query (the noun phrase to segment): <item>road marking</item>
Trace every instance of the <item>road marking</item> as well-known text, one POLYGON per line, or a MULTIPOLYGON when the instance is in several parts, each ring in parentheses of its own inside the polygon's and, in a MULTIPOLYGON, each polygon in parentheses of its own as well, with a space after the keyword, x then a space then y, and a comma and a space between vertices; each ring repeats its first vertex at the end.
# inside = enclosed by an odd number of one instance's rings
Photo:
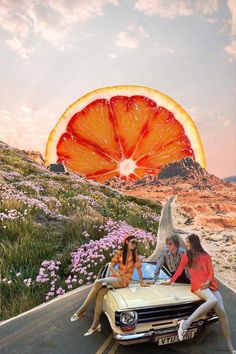
POLYGON ((115 354, 116 350, 117 349, 119 345, 118 341, 115 341, 115 342, 112 347, 108 353, 109 354, 115 354))
POLYGON ((18 315, 7 320, 3 321, 0 322, 0 326, 1 326, 10 322, 21 317, 30 313, 38 310, 45 307, 50 305, 55 302, 59 301, 66 298, 67 297, 76 293, 86 290, 92 286, 94 284, 90 284, 92 285, 83 286, 73 290, 63 295, 59 296, 56 298, 40 305, 29 310, 18 315))
POLYGON ((110 343, 113 339, 113 333, 111 333, 106 339, 103 343, 99 348, 96 353, 97 354, 103 354, 105 349, 109 346, 110 343))

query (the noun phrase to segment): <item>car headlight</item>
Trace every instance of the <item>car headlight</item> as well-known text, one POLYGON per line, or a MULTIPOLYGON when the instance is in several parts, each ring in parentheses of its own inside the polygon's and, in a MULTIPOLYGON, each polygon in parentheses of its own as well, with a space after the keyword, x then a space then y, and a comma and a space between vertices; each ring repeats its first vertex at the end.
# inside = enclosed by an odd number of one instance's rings
POLYGON ((137 316, 137 312, 133 311, 128 311, 121 313, 120 318, 120 322, 122 326, 122 324, 125 325, 130 325, 134 324, 137 320, 138 314, 137 316))

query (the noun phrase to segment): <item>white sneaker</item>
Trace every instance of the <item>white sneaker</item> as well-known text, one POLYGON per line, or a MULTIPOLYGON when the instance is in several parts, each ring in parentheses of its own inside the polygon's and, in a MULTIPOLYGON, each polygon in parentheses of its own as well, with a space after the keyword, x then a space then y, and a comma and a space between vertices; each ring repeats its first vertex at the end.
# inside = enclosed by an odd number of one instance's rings
POLYGON ((186 320, 181 320, 179 323, 178 333, 178 337, 180 341, 182 341, 185 334, 186 334, 187 330, 185 330, 183 329, 183 325, 185 321, 186 320))

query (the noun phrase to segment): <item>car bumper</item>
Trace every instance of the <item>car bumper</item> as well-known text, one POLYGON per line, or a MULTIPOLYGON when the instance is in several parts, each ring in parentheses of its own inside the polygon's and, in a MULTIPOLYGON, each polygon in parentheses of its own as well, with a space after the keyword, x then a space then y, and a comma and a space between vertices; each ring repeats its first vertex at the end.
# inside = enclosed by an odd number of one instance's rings
MULTIPOLYGON (((122 344, 129 344, 141 342, 146 342, 148 341, 153 342, 157 342, 159 337, 160 338, 167 335, 169 336, 176 335, 177 333, 177 327, 173 327, 171 328, 167 328, 154 330, 154 329, 146 332, 134 333, 115 334, 114 337, 117 340, 122 344)), ((218 321, 218 317, 216 316, 212 316, 212 317, 206 320, 200 320, 197 322, 193 323, 189 330, 192 329, 196 329, 197 327, 197 333, 199 332, 209 324, 211 324, 218 321)))

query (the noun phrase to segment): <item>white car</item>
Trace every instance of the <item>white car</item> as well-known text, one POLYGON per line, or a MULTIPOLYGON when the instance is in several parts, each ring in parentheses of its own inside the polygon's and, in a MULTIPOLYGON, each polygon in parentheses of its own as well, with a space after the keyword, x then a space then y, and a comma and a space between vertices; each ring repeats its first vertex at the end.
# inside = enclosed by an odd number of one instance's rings
MULTIPOLYGON (((119 343, 124 345, 150 341, 155 342, 159 345, 165 345, 179 341, 177 334, 178 321, 186 318, 203 302, 198 296, 191 291, 189 284, 182 284, 176 283, 169 286, 161 285, 161 280, 170 278, 167 270, 163 267, 156 282, 148 287, 140 287, 138 279, 137 269, 134 272, 129 287, 117 289, 110 288, 106 295, 104 296, 103 311, 107 317, 115 338, 119 343)), ((213 310, 197 319, 190 327, 185 335, 184 340, 191 339, 197 335, 209 324, 219 321, 213 310)), ((149 281, 154 279, 154 272, 156 267, 154 262, 146 262, 142 264, 142 273, 145 281, 149 281)), ((98 275, 98 279, 109 277, 109 262, 100 271, 98 275)))

